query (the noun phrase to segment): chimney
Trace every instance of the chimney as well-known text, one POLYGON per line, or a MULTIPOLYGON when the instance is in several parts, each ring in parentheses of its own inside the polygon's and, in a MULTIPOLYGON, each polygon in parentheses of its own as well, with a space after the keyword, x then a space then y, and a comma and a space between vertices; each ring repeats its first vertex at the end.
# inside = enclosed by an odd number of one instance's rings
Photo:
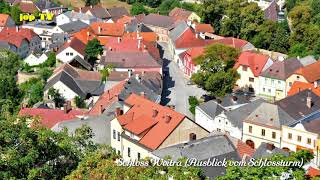
POLYGON ((271 151, 275 148, 274 144, 267 143, 266 148, 267 150, 271 151))
POLYGON ((198 35, 199 36, 197 32, 196 34, 196 38, 198 39, 198 35))
POLYGON ((80 7, 79 10, 80 13, 82 13, 82 7, 80 7))
POLYGON ((19 26, 16 26, 16 32, 19 32, 19 26))
POLYGON ((92 5, 90 5, 91 10, 92 9, 92 5))
POLYGON ((171 121, 171 116, 170 115, 166 115, 165 118, 165 122, 168 123, 171 121))
POLYGON ((102 114, 104 110, 102 103, 100 106, 100 114, 102 114))
POLYGON ((139 74, 135 74, 136 79, 139 83, 140 81, 140 79, 139 74))
POLYGON ((117 107, 115 111, 115 115, 116 117, 122 115, 120 107, 117 107))
POLYGON ((141 40, 142 39, 138 38, 138 49, 142 48, 141 47, 141 40))
POLYGON ((90 34, 89 30, 88 32, 87 30, 87 40, 89 40, 90 34))
POLYGON ((71 101, 67 101, 63 106, 64 113, 67 114, 71 109, 71 101))
POLYGON ((121 38, 119 36, 118 38, 118 43, 122 42, 121 41, 121 38))
POLYGON ((99 24, 98 28, 98 32, 101 33, 101 26, 99 24))
POLYGON ((68 39, 67 42, 70 43, 71 41, 71 39, 68 39))
POLYGON ((155 118, 157 116, 158 112, 156 109, 153 109, 153 113, 152 117, 155 118))
POLYGON ((235 49, 235 42, 233 37, 232 40, 233 46, 235 49))
POLYGON ((145 92, 140 92, 141 97, 145 98, 143 97, 145 97, 145 92))
POLYGON ((310 92, 308 92, 308 95, 306 100, 306 104, 308 108, 311 108, 312 106, 312 99, 310 95, 310 92))
POLYGON ((317 88, 318 84, 316 80, 314 83, 314 88, 317 88))

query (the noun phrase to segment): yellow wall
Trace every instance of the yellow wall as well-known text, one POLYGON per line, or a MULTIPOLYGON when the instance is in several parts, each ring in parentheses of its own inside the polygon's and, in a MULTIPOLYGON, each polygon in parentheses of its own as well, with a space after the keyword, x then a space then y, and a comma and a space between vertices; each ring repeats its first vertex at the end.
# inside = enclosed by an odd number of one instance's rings
POLYGON ((288 79, 287 77, 286 84, 286 88, 287 92, 289 91, 291 87, 289 85, 291 82, 292 84, 296 81, 304 82, 308 83, 308 81, 301 75, 296 74, 292 74, 288 79), (299 78, 296 77, 299 76, 299 78))
POLYGON ((183 143, 189 141, 189 137, 190 133, 194 133, 196 134, 196 138, 199 139, 207 136, 209 133, 198 125, 194 123, 194 122, 187 118, 185 118, 181 123, 167 138, 160 146, 158 149, 181 143, 183 143))
POLYGON ((200 22, 201 20, 201 19, 196 13, 192 12, 188 18, 188 20, 192 21, 196 20, 194 21, 200 22))

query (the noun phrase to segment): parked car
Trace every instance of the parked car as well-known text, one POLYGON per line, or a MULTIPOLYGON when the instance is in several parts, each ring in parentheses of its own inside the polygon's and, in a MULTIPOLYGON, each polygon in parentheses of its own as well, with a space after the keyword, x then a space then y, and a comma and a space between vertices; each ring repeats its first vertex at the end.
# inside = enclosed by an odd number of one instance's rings
POLYGON ((206 95, 202 95, 200 98, 201 100, 205 102, 216 99, 214 96, 212 96, 205 94, 206 95))
POLYGON ((187 83, 187 85, 195 85, 195 84, 192 80, 188 80, 187 83))

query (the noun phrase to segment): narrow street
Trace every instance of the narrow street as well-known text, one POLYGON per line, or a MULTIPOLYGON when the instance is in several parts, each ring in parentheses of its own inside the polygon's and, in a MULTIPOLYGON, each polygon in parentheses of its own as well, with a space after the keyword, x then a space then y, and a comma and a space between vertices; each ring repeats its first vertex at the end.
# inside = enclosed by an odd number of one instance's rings
POLYGON ((175 62, 171 61, 173 59, 170 55, 167 49, 167 44, 163 43, 159 44, 162 48, 161 55, 162 55, 163 63, 164 79, 162 98, 161 105, 175 105, 175 110, 179 112, 188 116, 189 118, 194 119, 192 114, 189 110, 189 106, 188 99, 189 96, 195 96, 199 98, 206 92, 195 85, 187 85, 187 80, 184 75, 182 71, 175 62))

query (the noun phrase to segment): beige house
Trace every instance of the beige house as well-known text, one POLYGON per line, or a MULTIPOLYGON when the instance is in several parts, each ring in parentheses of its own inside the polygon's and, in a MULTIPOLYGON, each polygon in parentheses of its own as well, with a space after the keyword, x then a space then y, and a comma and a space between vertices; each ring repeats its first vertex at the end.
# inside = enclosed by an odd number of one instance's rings
POLYGON ((184 20, 194 22, 194 21, 196 22, 200 22, 201 20, 200 16, 199 16, 194 12, 186 10, 181 8, 175 7, 174 9, 170 11, 169 16, 174 18, 178 20, 184 20))
POLYGON ((143 97, 143 95, 140 96, 133 94, 128 97, 122 111, 120 108, 116 109, 116 118, 111 121, 111 146, 122 156, 125 161, 132 160, 139 160, 146 157, 149 157, 152 151, 173 145, 190 141, 205 137, 210 133, 185 116, 171 109, 152 102, 143 97))
POLYGON ((267 103, 263 103, 245 119, 243 123, 243 136, 242 140, 248 145, 254 148, 258 148, 262 142, 268 143, 280 148, 281 140, 281 126, 290 124, 296 121, 291 117, 284 111, 278 106, 273 104, 267 103))
POLYGON ((311 64, 300 68, 297 70, 286 80, 287 92, 289 91, 293 83, 296 81, 315 84, 313 85, 316 87, 318 87, 320 82, 320 61, 318 61, 316 62, 311 64))
POLYGON ((255 92, 255 94, 259 94, 259 77, 262 71, 263 71, 269 67, 273 64, 273 62, 269 56, 248 51, 244 51, 246 52, 242 52, 238 58, 234 67, 234 69, 236 69, 240 76, 236 83, 239 88, 244 88, 249 90, 250 91, 255 92))

